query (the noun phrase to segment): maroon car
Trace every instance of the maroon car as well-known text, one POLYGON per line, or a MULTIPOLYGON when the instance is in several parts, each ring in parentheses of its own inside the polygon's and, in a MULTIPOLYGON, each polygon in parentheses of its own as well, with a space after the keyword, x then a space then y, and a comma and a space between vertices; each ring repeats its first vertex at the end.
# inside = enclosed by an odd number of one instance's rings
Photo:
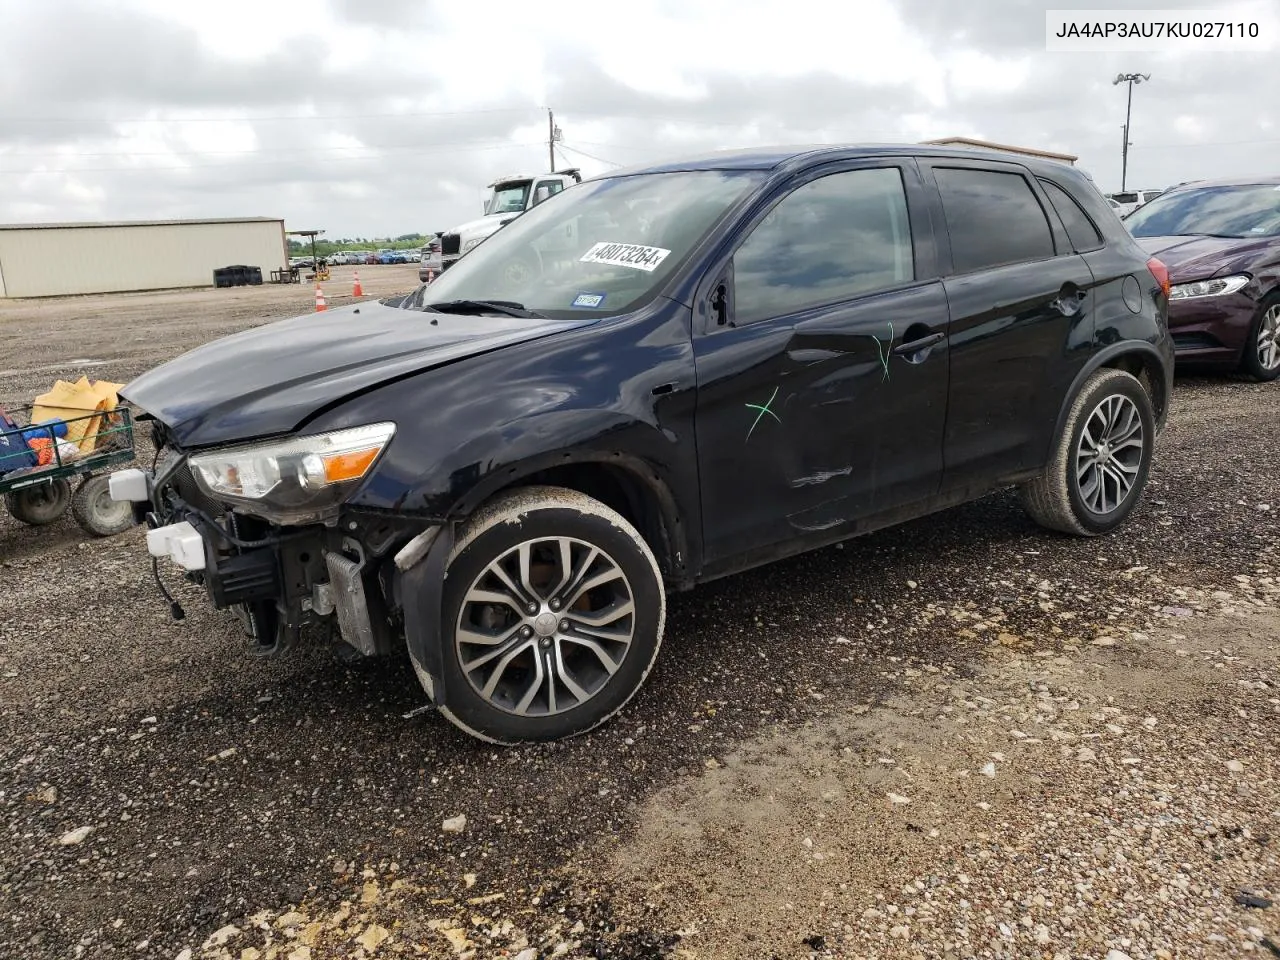
POLYGON ((1124 222, 1143 248, 1163 261, 1170 273, 1169 325, 1178 361, 1237 369, 1262 382, 1280 377, 1280 176, 1243 180, 1196 181, 1177 186, 1136 210, 1124 222))

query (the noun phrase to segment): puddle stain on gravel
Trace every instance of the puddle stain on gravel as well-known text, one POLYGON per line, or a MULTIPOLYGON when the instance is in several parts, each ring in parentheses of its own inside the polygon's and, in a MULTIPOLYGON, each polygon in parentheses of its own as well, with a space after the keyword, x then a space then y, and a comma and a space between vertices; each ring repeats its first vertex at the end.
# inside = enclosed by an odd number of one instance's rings
POLYGON ((1184 949, 1255 949, 1280 920, 1233 909, 1233 890, 1280 890, 1280 783, 1280 615, 1270 612, 1245 619, 1215 619, 1123 644, 1120 653, 1090 650, 1075 657, 1017 655, 997 644, 968 680, 945 668, 911 678, 909 692, 864 714, 811 724, 746 746, 703 775, 660 792, 643 807, 638 836, 615 853, 609 874, 623 900, 655 903, 668 925, 697 929, 681 945, 697 957, 808 956, 814 929, 834 956, 969 956, 971 951, 1014 951, 1015 955, 1082 956, 1114 948, 1141 956, 1181 955, 1184 949), (1214 908, 1208 919, 1189 919, 1206 897, 1214 908), (977 775, 988 762, 995 777, 977 775))

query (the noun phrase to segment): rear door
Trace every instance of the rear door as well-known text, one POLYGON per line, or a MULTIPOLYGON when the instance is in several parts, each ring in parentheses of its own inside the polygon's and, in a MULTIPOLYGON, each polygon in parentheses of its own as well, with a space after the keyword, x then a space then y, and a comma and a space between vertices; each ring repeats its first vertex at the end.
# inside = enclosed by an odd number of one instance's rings
POLYGON ((1092 351, 1094 278, 1085 260, 1074 252, 1063 228, 1037 181, 1018 163, 937 159, 923 164, 936 187, 945 229, 943 262, 950 262, 944 282, 950 309, 951 374, 947 424, 944 443, 945 490, 975 494, 1041 468, 1060 402, 1074 372, 1092 351))

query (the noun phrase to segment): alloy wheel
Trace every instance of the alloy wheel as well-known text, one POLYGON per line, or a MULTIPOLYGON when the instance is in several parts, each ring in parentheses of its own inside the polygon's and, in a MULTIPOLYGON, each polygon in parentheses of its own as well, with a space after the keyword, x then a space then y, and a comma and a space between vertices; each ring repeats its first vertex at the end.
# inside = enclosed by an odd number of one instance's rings
POLYGON ((1135 402, 1121 394, 1112 394, 1101 401, 1090 414, 1084 424, 1076 454, 1076 480, 1082 502, 1093 514, 1106 515, 1119 508, 1133 490, 1140 473, 1145 453, 1145 439, 1142 419, 1135 402))
POLYGON ((510 548, 483 568, 465 593, 458 616, 455 639, 459 668, 474 690, 493 707, 518 716, 552 716, 580 706, 603 690, 624 662, 636 630, 634 590, 618 563, 602 549, 577 538, 556 537, 525 541, 510 548))
POLYGON ((1270 372, 1280 367, 1280 304, 1275 304, 1268 309, 1262 318, 1256 344, 1257 354, 1260 365, 1264 370, 1270 372))

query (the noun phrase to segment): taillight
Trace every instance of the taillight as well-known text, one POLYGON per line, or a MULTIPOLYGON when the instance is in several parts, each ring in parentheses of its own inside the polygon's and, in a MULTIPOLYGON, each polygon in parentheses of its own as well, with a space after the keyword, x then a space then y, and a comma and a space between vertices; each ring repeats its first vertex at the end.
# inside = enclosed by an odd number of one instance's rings
POLYGON ((1168 269, 1162 261, 1155 257, 1148 259, 1147 267, 1160 286, 1167 299, 1169 295, 1171 288, 1168 269))

